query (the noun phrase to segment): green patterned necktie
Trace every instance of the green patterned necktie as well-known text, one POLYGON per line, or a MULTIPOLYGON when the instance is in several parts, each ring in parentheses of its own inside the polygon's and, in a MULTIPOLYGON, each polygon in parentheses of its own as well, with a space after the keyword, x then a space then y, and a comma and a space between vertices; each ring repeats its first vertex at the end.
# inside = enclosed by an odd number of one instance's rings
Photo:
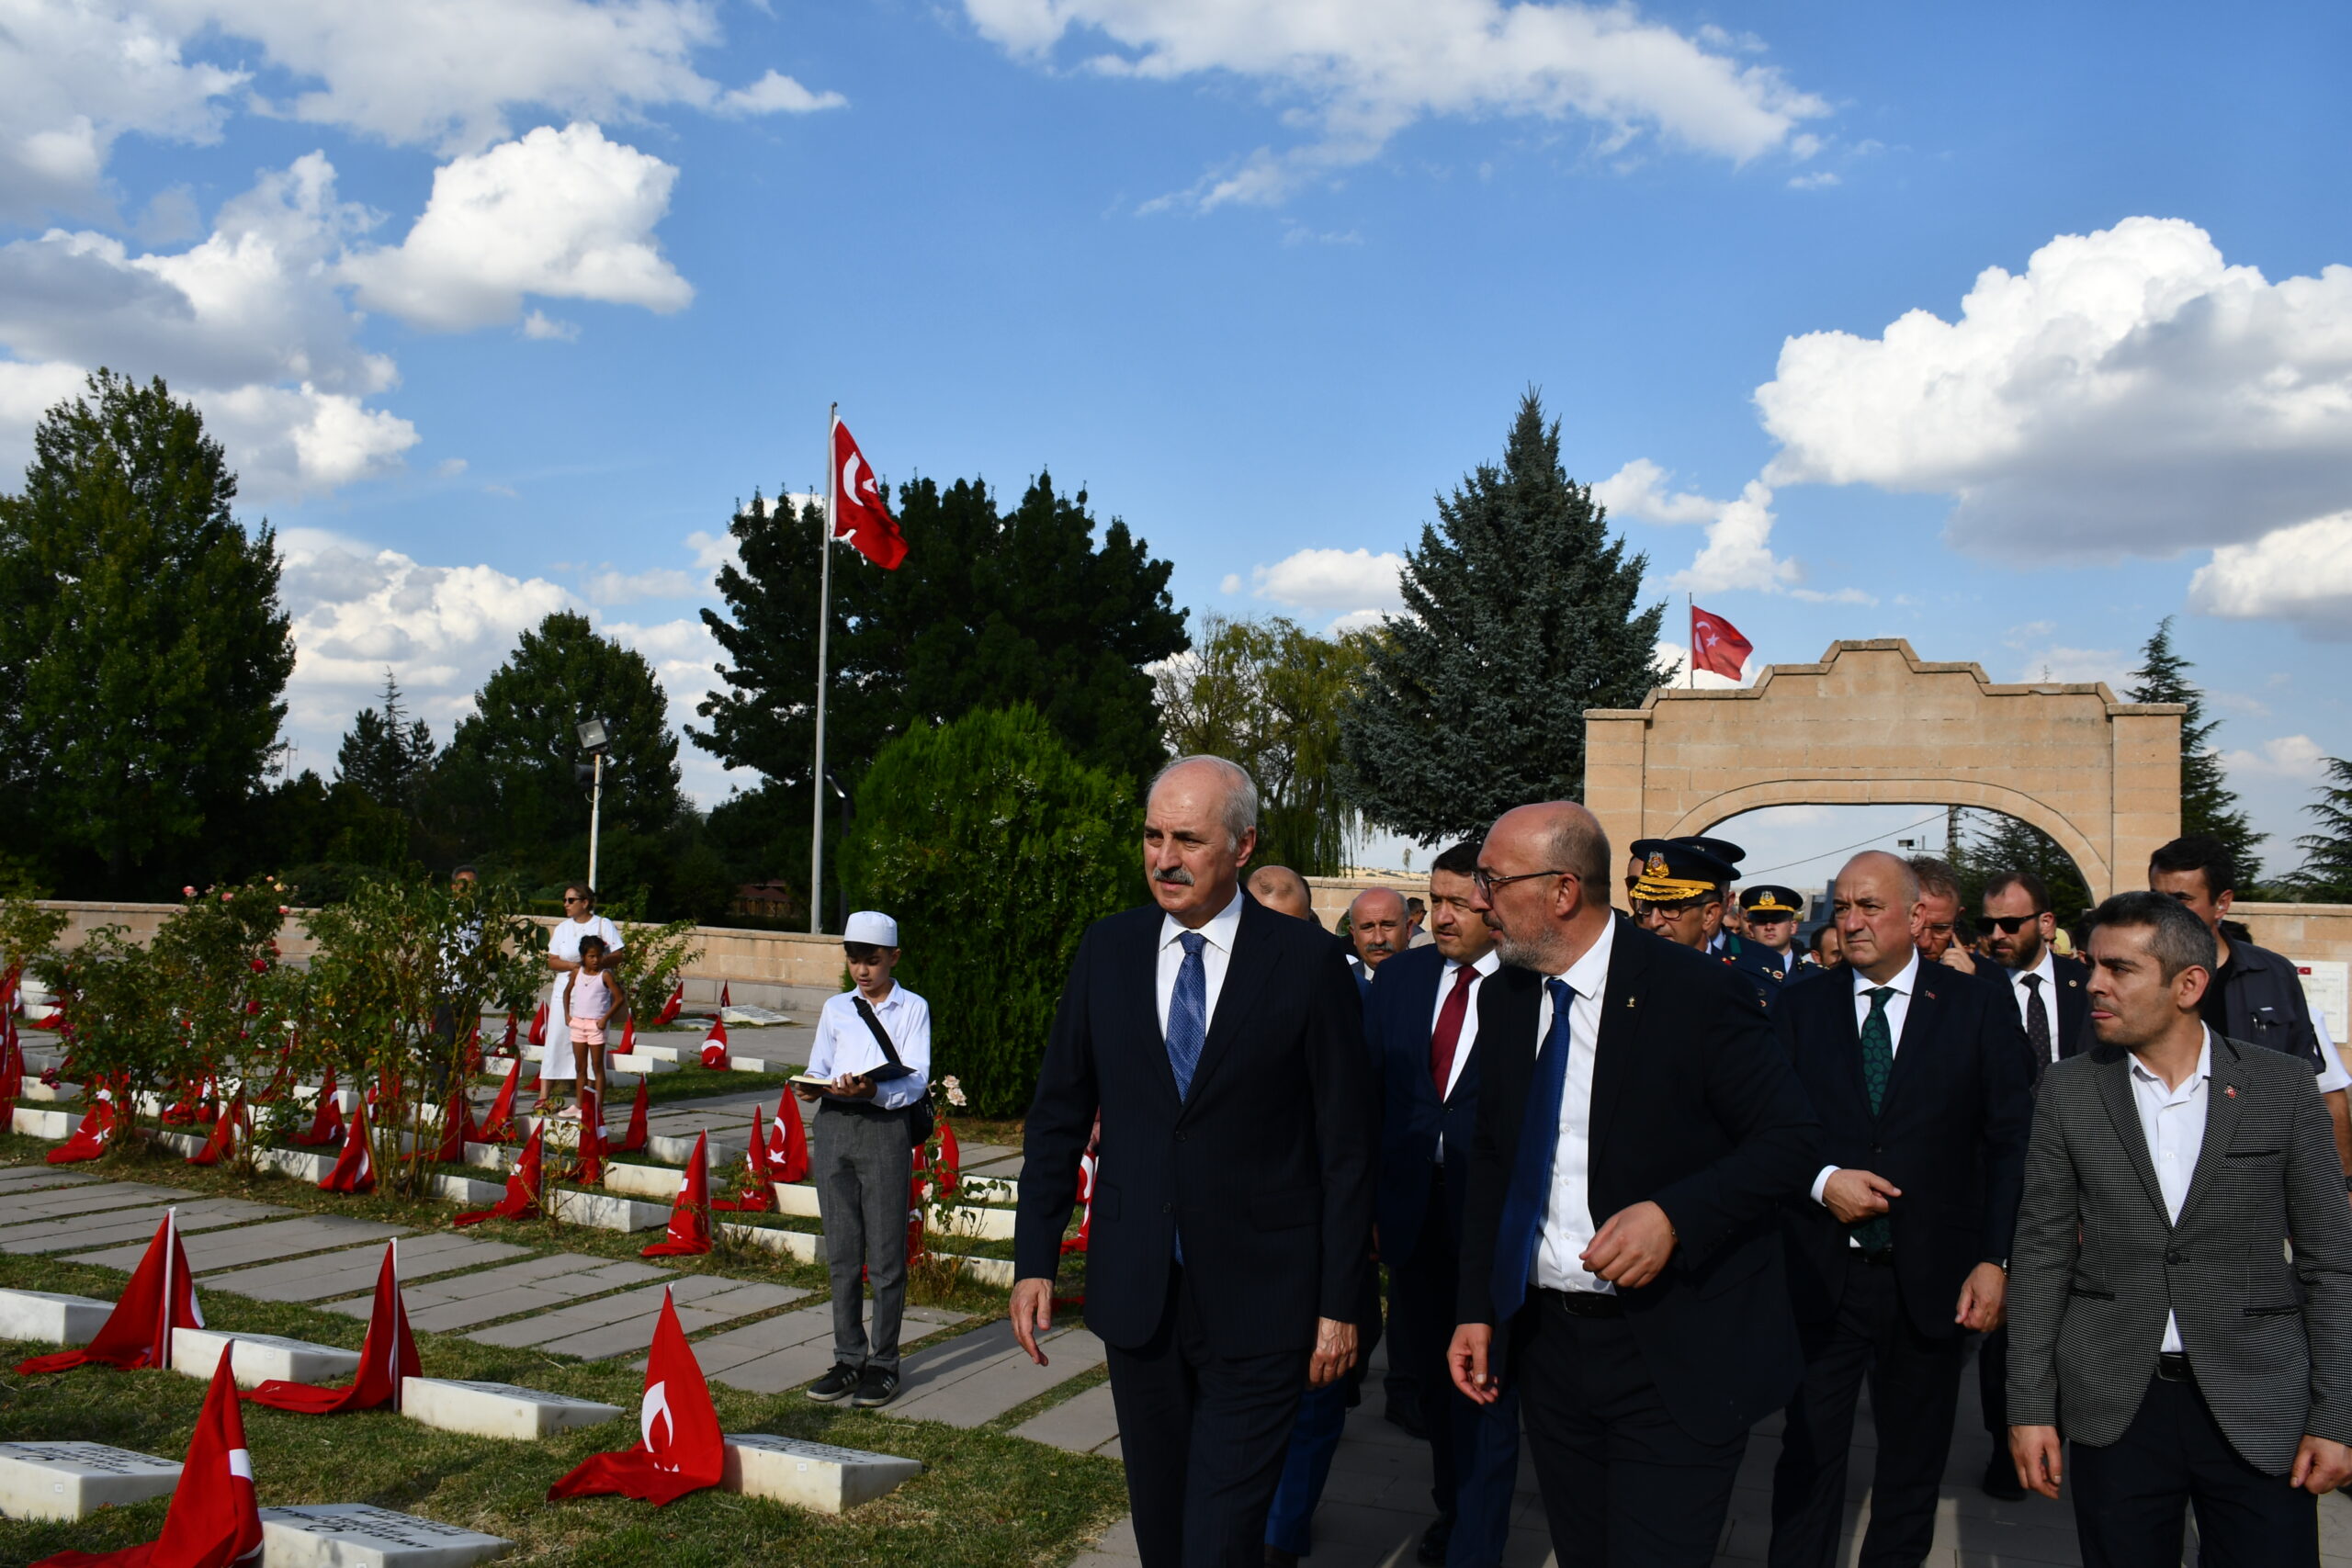
MULTIPOLYGON (((1862 1073, 1871 1108, 1874 1118, 1883 1109, 1894 1063, 1893 1038, 1886 1012, 1887 999, 1895 994, 1894 987, 1879 987, 1869 989, 1870 1010, 1860 1028, 1860 1052, 1862 1073)), ((1874 1251, 1888 1249, 1893 1242, 1889 1217, 1881 1213, 1851 1226, 1851 1234, 1864 1249, 1874 1251)))

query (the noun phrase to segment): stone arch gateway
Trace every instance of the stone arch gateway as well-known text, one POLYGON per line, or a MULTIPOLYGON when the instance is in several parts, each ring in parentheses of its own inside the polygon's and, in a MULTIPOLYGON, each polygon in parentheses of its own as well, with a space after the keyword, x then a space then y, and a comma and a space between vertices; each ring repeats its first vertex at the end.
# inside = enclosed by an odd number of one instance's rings
POLYGON ((1746 689, 1655 689, 1638 710, 1587 709, 1586 798, 1619 853, 1636 838, 1702 833, 1728 818, 1762 807, 1791 804, 1966 806, 1999 811, 2042 829, 2074 857, 2096 900, 2134 885, 2152 851, 2178 833, 2180 705, 2120 703, 2103 682, 1994 684, 1978 664, 1923 662, 1903 638, 1833 642, 1819 663, 1770 665, 1746 689))

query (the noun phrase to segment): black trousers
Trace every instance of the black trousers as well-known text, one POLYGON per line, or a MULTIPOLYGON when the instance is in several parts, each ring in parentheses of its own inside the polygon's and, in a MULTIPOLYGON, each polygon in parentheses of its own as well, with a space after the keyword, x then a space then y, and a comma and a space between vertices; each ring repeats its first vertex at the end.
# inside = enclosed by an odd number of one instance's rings
POLYGON ((1850 1248, 1838 1314, 1828 1323, 1800 1325, 1807 1366, 1797 1394, 1787 1410, 1782 1451, 1774 1474, 1770 1562, 1773 1568, 1827 1568, 1836 1551, 1844 1512, 1849 1453, 1860 1387, 1868 1380, 1878 1439, 1869 1525, 1858 1562, 1866 1568, 1917 1568, 1932 1546, 1939 1488, 1952 1433, 1965 1342, 1958 1333, 1932 1339, 1918 1333, 1905 1310, 1894 1268, 1867 1262, 1850 1248))
POLYGON ((1261 1568, 1267 1515, 1283 1472, 1298 1403, 1306 1388, 1311 1347, 1249 1358, 1222 1358, 1211 1352, 1189 1270, 1172 1266, 1168 1298, 1153 1337, 1138 1347, 1106 1346, 1106 1357, 1126 1472, 1135 1533, 1144 1568, 1261 1568))
POLYGON ((2231 1446, 2193 1382, 2152 1379, 2134 1419, 2117 1442, 2098 1448, 2077 1441, 2069 1446, 2064 1476, 2072 1495, 2085 1568, 2130 1568, 2182 1561, 2185 1504, 2195 1506, 2203 1568, 2280 1568, 2318 1563, 2317 1497, 2251 1465, 2231 1446))
POLYGON ((1555 1292, 1538 1291, 1514 1321, 1511 1375, 1518 1381, 1525 1428, 1559 1568, 1707 1568, 1722 1536, 1736 1474, 1746 1448, 1746 1433, 1724 1443, 1704 1443, 1683 1430, 1668 1412, 1624 1319, 1571 1315, 1555 1292))
POLYGON ((2007 1329, 2003 1327, 1984 1336, 1976 1352, 1980 1396, 1985 1431, 1993 1438, 1996 1454, 2007 1455, 2007 1427, 2006 1392, 2007 1364, 2007 1329))

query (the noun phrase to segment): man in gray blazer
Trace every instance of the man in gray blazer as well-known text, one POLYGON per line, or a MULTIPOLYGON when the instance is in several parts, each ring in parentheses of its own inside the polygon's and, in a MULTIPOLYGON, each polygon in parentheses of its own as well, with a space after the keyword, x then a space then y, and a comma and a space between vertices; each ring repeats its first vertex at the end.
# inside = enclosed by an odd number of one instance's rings
POLYGON ((2301 1060, 2213 1034, 2199 1011, 2217 958, 2211 932, 2186 908, 2159 893, 2128 893, 2109 899, 2094 915, 2088 987, 2095 1050, 2052 1064, 2042 1076, 2011 1259, 2008 1376, 2009 1444, 2021 1483, 2053 1499, 2060 1494, 2062 1437, 2071 1440, 2074 1502, 2086 1568, 2129 1568, 2181 1561, 2184 1503, 2195 1505, 2206 1562, 2279 1565, 2318 1562, 2316 1497, 2352 1478, 2352 1238, 2329 1120, 2301 1060))

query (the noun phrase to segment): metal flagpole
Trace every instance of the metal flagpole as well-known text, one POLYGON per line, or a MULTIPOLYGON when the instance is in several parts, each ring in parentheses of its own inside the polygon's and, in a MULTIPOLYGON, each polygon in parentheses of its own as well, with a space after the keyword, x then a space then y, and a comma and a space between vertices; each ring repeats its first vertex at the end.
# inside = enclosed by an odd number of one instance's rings
POLYGON ((823 873, 825 700, 827 681, 827 649, 830 615, 831 548, 836 529, 834 430, 838 421, 838 402, 830 405, 825 456, 826 490, 820 555, 820 597, 818 630, 818 671, 815 713, 815 763, 811 777, 812 807, 811 875, 809 892, 809 933, 820 935, 823 873))
POLYGON ((1686 608, 1689 617, 1689 655, 1686 660, 1686 682, 1689 689, 1695 689, 1695 664, 1697 650, 1697 631, 1695 616, 1695 603, 1692 595, 1686 593, 1686 608))

